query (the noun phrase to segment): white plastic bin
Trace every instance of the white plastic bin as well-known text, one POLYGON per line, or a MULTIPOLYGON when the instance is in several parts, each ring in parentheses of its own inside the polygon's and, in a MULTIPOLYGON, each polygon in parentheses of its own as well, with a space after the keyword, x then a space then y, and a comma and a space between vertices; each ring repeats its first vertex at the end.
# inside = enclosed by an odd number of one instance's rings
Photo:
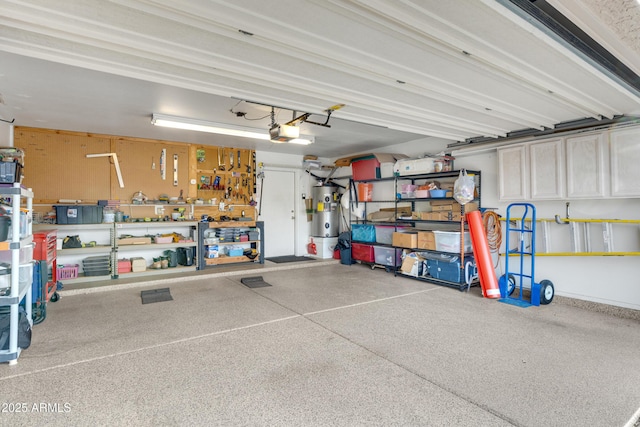
POLYGON ((393 267, 400 267, 402 263, 402 249, 398 248, 382 247, 378 246, 374 246, 374 255, 375 263, 381 265, 393 267), (395 254, 395 263, 394 260, 394 252, 395 254))
POLYGON ((375 225, 376 237, 376 242, 379 243, 392 245, 392 238, 395 231, 401 232, 405 231, 408 227, 402 226, 398 226, 396 231, 396 227, 392 225, 375 225))
MULTIPOLYGON (((434 230, 435 242, 436 250, 444 252, 459 253, 460 251, 460 232, 444 231, 438 231, 434 230)), ((464 231, 464 252, 472 252, 472 246, 470 236, 468 231, 464 231)))

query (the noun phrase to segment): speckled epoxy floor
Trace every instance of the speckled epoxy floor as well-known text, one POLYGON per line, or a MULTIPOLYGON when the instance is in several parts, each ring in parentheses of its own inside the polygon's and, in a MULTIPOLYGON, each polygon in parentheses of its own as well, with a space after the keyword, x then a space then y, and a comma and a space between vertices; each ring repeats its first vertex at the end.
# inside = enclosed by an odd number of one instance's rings
POLYGON ((16 366, 0 365, 0 387, 4 412, 0 416, 0 425, 281 425, 285 426, 420 425, 624 426, 640 406, 640 321, 560 303, 524 309, 481 298, 477 287, 466 293, 404 278, 360 265, 345 266, 331 261, 303 264, 294 263, 241 272, 235 271, 141 283, 119 283, 112 288, 65 292, 59 302, 50 305, 47 321, 35 326, 32 347, 23 352, 16 366), (140 290, 170 286, 173 301, 141 305, 140 290), (260 274, 272 287, 250 289, 239 283, 242 277, 260 274))

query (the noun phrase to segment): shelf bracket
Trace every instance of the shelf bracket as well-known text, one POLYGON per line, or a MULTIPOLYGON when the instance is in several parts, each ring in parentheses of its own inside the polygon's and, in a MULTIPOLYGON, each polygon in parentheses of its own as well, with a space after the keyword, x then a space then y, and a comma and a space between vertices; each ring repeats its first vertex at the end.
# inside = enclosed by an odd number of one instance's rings
POLYGON ((86 157, 89 158, 106 157, 110 157, 113 159, 113 163, 115 168, 120 188, 124 188, 123 178, 122 177, 121 173, 117 156, 117 153, 104 153, 100 154, 87 154, 86 157))

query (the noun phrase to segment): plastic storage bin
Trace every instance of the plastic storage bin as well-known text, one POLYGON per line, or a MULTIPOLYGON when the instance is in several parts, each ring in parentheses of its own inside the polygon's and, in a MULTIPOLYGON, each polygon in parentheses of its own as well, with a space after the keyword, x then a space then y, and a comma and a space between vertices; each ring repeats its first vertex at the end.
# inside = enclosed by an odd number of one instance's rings
MULTIPOLYGON (((437 251, 459 253, 460 251, 460 232, 440 231, 434 231, 436 248, 437 251)), ((472 246, 470 236, 468 231, 464 231, 464 252, 472 252, 472 246)))
POLYGON ((400 232, 404 231, 409 227, 401 226, 396 227, 391 225, 375 225, 375 239, 376 243, 387 244, 391 245, 392 241, 393 233, 396 231, 400 232))
POLYGON ((365 202, 371 202, 373 199, 373 184, 371 183, 358 183, 358 201, 365 202))
POLYGON ((10 183, 21 182, 22 174, 22 165, 19 163, 14 161, 10 162, 0 161, 0 183, 10 183))
POLYGON ((83 205, 55 205, 56 213, 56 219, 58 224, 95 224, 103 222, 103 206, 83 205))
POLYGON ((57 265, 56 270, 56 277, 58 281, 68 279, 73 279, 78 277, 79 264, 74 264, 72 265, 57 265))
POLYGON ((374 225, 368 224, 352 224, 352 228, 351 232, 353 241, 376 243, 376 231, 374 225))
POLYGON ((358 243, 352 243, 352 259, 371 263, 375 263, 374 247, 371 245, 362 244, 358 243))
POLYGON ((230 257, 235 257, 242 256, 243 254, 243 250, 242 248, 232 247, 227 247, 227 255, 230 257))
POLYGON ((376 179, 380 178, 380 164, 377 158, 373 157, 374 158, 367 158, 356 160, 351 163, 353 179, 356 181, 361 180, 369 180, 376 179))
MULTIPOLYGON (((34 248, 34 244, 30 244, 20 248, 19 251, 19 262, 20 264, 31 262, 33 259, 34 248)), ((12 263, 12 250, 5 250, 0 252, 0 263, 12 263)))
MULTIPOLYGON (((442 280, 459 283, 463 283, 465 280, 465 270, 461 268, 459 255, 452 257, 443 257, 440 259, 426 259, 428 274, 432 277, 442 280)), ((467 263, 471 262, 473 266, 474 259, 470 256, 465 258, 465 264, 461 267, 465 267, 467 263)))
POLYGON ((19 282, 22 289, 22 285, 26 284, 31 287, 33 279, 33 269, 34 265, 33 261, 28 263, 20 264, 19 269, 19 282))
POLYGON ((398 248, 392 248, 386 247, 374 246, 374 253, 375 263, 386 266, 395 267, 400 267, 402 263, 402 249, 398 248), (395 259, 393 258, 395 253, 395 259))

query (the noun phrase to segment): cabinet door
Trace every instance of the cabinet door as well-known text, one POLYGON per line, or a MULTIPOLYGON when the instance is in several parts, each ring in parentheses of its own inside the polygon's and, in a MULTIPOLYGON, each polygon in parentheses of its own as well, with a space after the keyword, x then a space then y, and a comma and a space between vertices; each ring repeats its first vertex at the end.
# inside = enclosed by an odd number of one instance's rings
POLYGON ((522 201, 527 199, 526 158, 526 153, 524 144, 516 147, 503 148, 498 150, 499 186, 499 196, 500 200, 509 201, 522 201))
POLYGON ((606 175, 605 166, 605 147, 604 138, 602 134, 594 134, 567 138, 565 143, 567 160, 567 194, 568 198, 600 198, 606 196, 605 179, 606 175))
POLYGON ((621 197, 635 197, 640 196, 640 128, 629 129, 610 132, 610 139, 611 195, 621 197))
POLYGON ((558 199, 564 197, 564 161, 562 139, 555 139, 529 144, 531 183, 531 199, 558 199))

